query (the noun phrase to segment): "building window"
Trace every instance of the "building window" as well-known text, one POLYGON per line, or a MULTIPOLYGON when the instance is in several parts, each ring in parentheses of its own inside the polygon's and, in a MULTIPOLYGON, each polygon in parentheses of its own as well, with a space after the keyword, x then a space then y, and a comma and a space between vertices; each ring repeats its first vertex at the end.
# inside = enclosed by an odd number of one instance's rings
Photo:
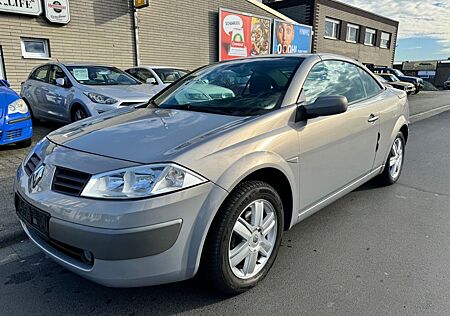
POLYGON ((22 56, 25 58, 46 59, 50 59, 49 43, 47 39, 27 38, 22 38, 21 40, 22 56))
POLYGON ((358 42, 359 34, 359 26, 351 24, 348 24, 347 27, 347 32, 346 41, 349 42, 355 43, 358 42))
POLYGON ((327 18, 326 17, 325 24, 325 33, 324 37, 326 38, 333 39, 338 39, 339 35, 340 27, 340 21, 327 18))
POLYGON ((380 47, 383 48, 390 48, 391 34, 383 32, 381 34, 381 38, 380 47))
POLYGON ((365 45, 374 46, 375 44, 376 35, 376 31, 372 29, 368 29, 367 27, 365 35, 365 39, 364 43, 365 45))

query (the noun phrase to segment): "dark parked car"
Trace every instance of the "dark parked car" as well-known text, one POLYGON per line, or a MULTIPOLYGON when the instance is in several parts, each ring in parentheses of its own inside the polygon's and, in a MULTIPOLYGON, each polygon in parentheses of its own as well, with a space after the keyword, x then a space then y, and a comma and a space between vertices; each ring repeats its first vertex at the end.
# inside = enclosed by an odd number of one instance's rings
POLYGON ((373 69, 373 72, 377 74, 387 73, 388 74, 394 74, 400 81, 404 82, 408 82, 414 84, 415 88, 416 88, 415 93, 416 94, 420 92, 423 88, 424 87, 424 83, 423 79, 417 77, 409 76, 404 75, 403 72, 397 69, 385 67, 379 67, 373 69))
POLYGON ((379 74, 377 75, 381 82, 383 80, 387 82, 387 83, 394 88, 404 91, 409 95, 415 92, 415 87, 412 83, 404 82, 400 81, 395 75, 391 74, 379 74))
POLYGON ((449 90, 450 88, 450 76, 444 83, 444 87, 443 85, 444 90, 449 90))

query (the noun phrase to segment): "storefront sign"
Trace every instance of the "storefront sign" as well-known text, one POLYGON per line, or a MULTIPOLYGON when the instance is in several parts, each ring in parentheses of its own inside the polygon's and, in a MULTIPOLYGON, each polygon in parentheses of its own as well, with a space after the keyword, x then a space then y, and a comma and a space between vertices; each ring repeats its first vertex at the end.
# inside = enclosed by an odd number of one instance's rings
POLYGON ((36 16, 40 15, 42 12, 41 0, 0 0, 0 11, 4 12, 20 14, 36 16))
POLYGON ((310 26, 303 25, 291 23, 279 20, 274 21, 273 53, 276 54, 311 53, 312 27, 310 26))
POLYGON ((70 15, 69 0, 44 0, 45 10, 46 17, 49 22, 54 23, 62 24, 66 24, 70 22, 70 15))
POLYGON ((420 71, 418 70, 427 71, 433 71, 437 69, 437 66, 438 62, 434 60, 435 61, 428 61, 408 62, 404 62, 403 65, 403 70, 408 71, 420 71))
POLYGON ((271 28, 272 20, 269 18, 254 16, 249 14, 236 12, 230 10, 220 9, 219 14, 219 61, 228 60, 243 57, 266 55, 270 53, 271 49, 271 28))
POLYGON ((149 6, 149 0, 134 0, 134 6, 137 10, 138 9, 144 8, 149 6))

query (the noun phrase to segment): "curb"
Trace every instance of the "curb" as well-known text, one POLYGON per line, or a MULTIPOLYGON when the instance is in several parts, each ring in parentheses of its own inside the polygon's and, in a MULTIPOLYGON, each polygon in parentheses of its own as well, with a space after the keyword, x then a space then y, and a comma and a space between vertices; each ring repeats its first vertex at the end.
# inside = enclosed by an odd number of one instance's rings
POLYGON ((413 123, 423 120, 450 110, 450 105, 446 105, 436 108, 432 109, 427 111, 410 116, 410 120, 412 124, 413 123))
POLYGON ((19 225, 18 229, 14 230, 11 231, 6 234, 5 235, 0 237, 0 249, 1 249, 16 243, 22 240, 28 239, 28 238, 22 228, 19 223, 19 225))

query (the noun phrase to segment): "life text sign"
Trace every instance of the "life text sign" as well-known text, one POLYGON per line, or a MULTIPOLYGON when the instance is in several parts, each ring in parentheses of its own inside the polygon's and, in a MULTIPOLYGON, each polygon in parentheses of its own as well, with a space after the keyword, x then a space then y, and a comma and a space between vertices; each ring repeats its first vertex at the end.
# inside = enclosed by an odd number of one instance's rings
POLYGON ((41 0, 0 0, 0 11, 3 12, 11 13, 28 15, 37 16, 41 14, 42 12, 41 0))

